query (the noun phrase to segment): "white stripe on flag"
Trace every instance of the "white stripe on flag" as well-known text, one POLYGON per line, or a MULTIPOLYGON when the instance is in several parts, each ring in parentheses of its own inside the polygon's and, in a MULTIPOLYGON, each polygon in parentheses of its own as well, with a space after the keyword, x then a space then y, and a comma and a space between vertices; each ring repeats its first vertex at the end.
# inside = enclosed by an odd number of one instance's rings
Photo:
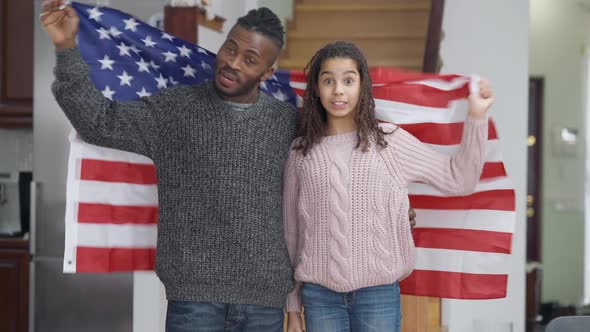
POLYGON ((291 87, 295 89, 305 90, 306 86, 306 82, 289 81, 290 88, 291 87))
POLYGON ((456 250, 421 248, 416 248, 416 264, 415 269, 466 273, 481 274, 508 274, 511 268, 509 263, 510 255, 506 254, 480 252, 456 250))
POLYGON ((454 90, 460 88, 468 82, 470 81, 469 77, 464 76, 460 76, 455 78, 449 82, 449 81, 438 79, 430 79, 415 81, 410 81, 405 84, 418 84, 427 86, 435 88, 440 90, 449 91, 454 90))
POLYGON ((76 146, 82 151, 78 157, 83 157, 87 159, 93 159, 109 161, 117 161, 144 164, 153 164, 153 162, 150 158, 137 154, 125 151, 117 150, 109 148, 95 146, 84 142, 76 135, 70 135, 71 146, 76 146))
POLYGON ((80 181, 78 198, 80 202, 117 205, 140 206, 158 206, 157 189, 156 185, 131 184, 125 183, 114 183, 94 181, 80 181))
POLYGON ((515 211, 483 210, 441 210, 415 209, 416 215, 416 228, 443 228, 490 231, 512 233, 514 229, 514 223, 515 211))
POLYGON ((78 246, 105 248, 155 248, 157 237, 157 225, 140 225, 118 224, 98 224, 78 223, 78 246))
MULTIPOLYGON (((513 189, 514 187, 511 181, 506 177, 495 178, 497 179, 488 180, 484 180, 479 182, 473 192, 474 193, 487 191, 494 190, 513 189)), ((435 188, 427 184, 419 183, 412 183, 408 185, 408 191, 410 194, 417 195, 448 196, 450 195, 441 192, 435 188)))
POLYGON ((376 118, 380 120, 389 122, 400 125, 407 124, 430 123, 438 123, 443 124, 464 122, 467 116, 467 103, 465 99, 458 100, 450 102, 447 108, 439 108, 423 106, 405 103, 382 99, 375 99, 375 104, 376 118))

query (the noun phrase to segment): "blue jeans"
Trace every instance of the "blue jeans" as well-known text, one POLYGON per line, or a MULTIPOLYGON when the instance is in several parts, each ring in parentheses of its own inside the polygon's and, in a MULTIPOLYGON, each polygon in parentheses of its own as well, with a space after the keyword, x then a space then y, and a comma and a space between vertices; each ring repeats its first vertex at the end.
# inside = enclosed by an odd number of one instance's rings
POLYGON ((254 305, 228 304, 218 303, 196 302, 168 301, 166 320, 166 332, 223 332, 227 331, 236 332, 251 332, 258 331, 283 332, 284 313, 282 308, 267 307, 254 305))
POLYGON ((363 288, 350 292, 341 293, 333 291, 317 284, 309 283, 304 283, 301 292, 301 298, 304 311, 307 332, 363 332, 367 331, 390 332, 399 332, 401 328, 401 313, 400 290, 397 282, 391 285, 387 285, 363 288))

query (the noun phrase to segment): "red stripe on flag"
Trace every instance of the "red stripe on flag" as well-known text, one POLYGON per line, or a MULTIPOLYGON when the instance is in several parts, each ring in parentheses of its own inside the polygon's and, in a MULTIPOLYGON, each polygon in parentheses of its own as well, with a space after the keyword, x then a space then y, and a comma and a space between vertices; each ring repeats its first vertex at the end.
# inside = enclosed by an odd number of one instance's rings
POLYGON ((492 190, 480 192, 465 196, 452 196, 446 197, 426 195, 409 195, 411 208, 428 209, 451 210, 468 210, 472 209, 510 211, 515 211, 515 192, 511 189, 503 190, 492 190))
POLYGON ((387 100, 420 106, 439 108, 447 108, 450 102, 455 100, 468 98, 469 92, 469 83, 466 83, 462 86, 454 90, 447 91, 420 84, 396 84, 373 87, 373 97, 377 99, 382 99, 387 100))
POLYGON ((304 72, 299 70, 290 70, 289 72, 288 70, 289 80, 290 81, 292 81, 302 83, 306 83, 306 77, 304 72))
POLYGON ((395 83, 400 84, 416 81, 431 80, 433 79, 439 81, 450 82, 458 78, 463 78, 464 76, 453 74, 441 75, 439 74, 425 73, 405 70, 393 67, 370 67, 370 74, 374 85, 375 84, 391 84, 395 83))
MULTIPOLYGON (((458 78, 463 78, 464 76, 453 74, 444 75, 409 71, 393 67, 370 67, 370 73, 373 84, 402 84, 415 81, 430 80, 434 80, 446 82, 451 82, 458 78)), ((279 73, 283 72, 287 72, 289 76, 289 80, 292 81, 306 83, 306 77, 304 72, 300 70, 279 70, 279 73)))
POLYGON ((414 270, 412 274, 400 282, 401 292, 403 294, 460 299, 494 299, 506 297, 508 275, 486 274, 476 274, 453 272, 421 270, 414 270))
MULTIPOLYGON (((426 123, 406 124, 398 125, 402 128, 417 138, 424 143, 440 145, 451 145, 460 144, 462 139, 464 124, 462 121, 457 123, 426 123)), ((497 139, 498 137, 494 123, 490 121, 488 123, 488 140, 497 139)))
POLYGON ((78 223, 96 223, 119 224, 157 224, 158 216, 158 206, 123 206, 103 204, 79 203, 78 208, 78 223))
POLYGON ((91 273, 128 271, 139 270, 153 270, 155 265, 155 256, 156 252, 155 248, 106 248, 84 247, 77 247, 76 272, 87 272, 91 273))
POLYGON ((478 230, 439 228, 415 228, 413 231, 413 236, 416 247, 439 249, 447 249, 499 253, 510 254, 512 237, 511 233, 478 230))
POLYGON ((301 97, 303 97, 305 92, 305 90, 296 88, 292 88, 297 95, 301 97))
POLYGON ((501 162, 486 162, 483 167, 482 174, 480 178, 480 180, 490 179, 500 177, 507 177, 507 174, 503 163, 501 162))
POLYGON ((127 163, 129 162, 110 161, 91 159, 82 159, 80 179, 83 180, 109 182, 118 182, 150 185, 157 184, 155 166, 151 164, 127 163))

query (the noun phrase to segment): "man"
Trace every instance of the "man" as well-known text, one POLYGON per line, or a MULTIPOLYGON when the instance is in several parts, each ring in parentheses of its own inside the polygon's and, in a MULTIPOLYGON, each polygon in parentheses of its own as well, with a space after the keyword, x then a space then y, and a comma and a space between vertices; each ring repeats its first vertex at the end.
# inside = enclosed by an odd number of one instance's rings
POLYGON ((164 285, 169 302, 166 321, 167 331, 215 331, 234 328, 245 331, 282 331, 286 296, 293 287, 293 272, 288 259, 282 223, 281 184, 283 169, 290 144, 295 137, 297 113, 286 103, 259 92, 259 84, 272 76, 274 64, 282 48, 284 31, 279 19, 267 8, 252 10, 235 24, 218 52, 214 82, 191 86, 175 86, 135 102, 113 102, 103 96, 90 80, 88 67, 81 57, 75 42, 80 20, 73 8, 60 9, 62 0, 50 0, 43 3, 42 23, 56 48, 55 80, 52 89, 57 101, 80 136, 88 143, 143 154, 153 159, 157 171, 159 208, 156 272, 164 285))

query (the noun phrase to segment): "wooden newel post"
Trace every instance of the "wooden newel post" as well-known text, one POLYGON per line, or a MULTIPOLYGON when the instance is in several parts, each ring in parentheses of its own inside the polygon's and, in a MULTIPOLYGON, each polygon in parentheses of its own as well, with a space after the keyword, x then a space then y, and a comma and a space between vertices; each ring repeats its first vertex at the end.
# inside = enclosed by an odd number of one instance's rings
POLYGON ((165 32, 191 43, 198 43, 198 31, 200 7, 179 7, 165 6, 164 11, 164 28, 165 32))

